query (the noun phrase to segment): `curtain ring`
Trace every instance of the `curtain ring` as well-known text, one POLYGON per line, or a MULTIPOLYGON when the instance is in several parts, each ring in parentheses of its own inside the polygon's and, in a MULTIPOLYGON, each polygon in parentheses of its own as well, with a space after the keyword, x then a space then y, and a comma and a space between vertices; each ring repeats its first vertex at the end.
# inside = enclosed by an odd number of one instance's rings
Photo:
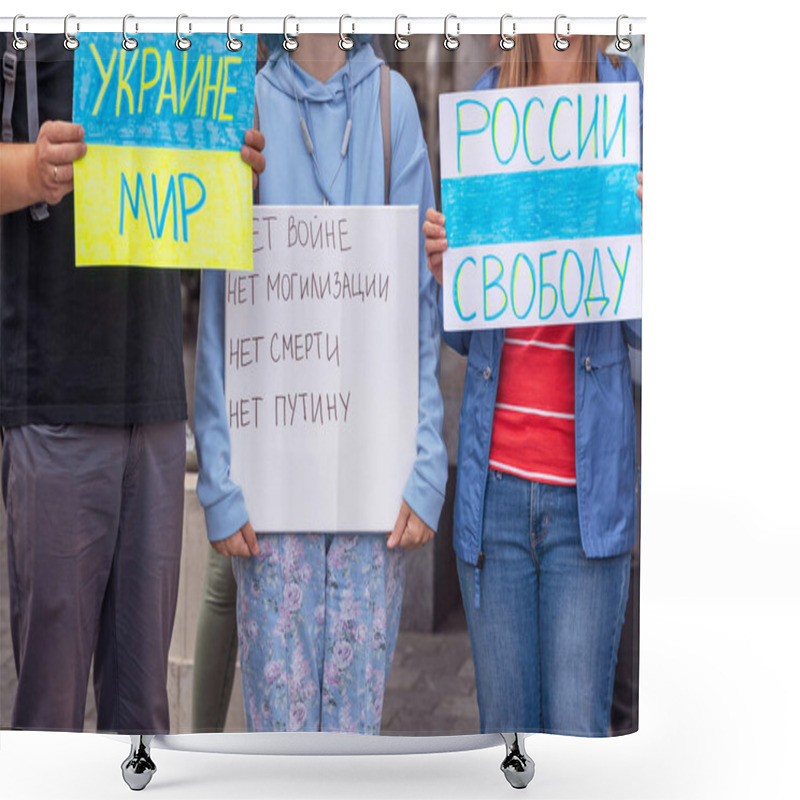
POLYGON ((399 30, 399 23, 401 19, 407 19, 407 15, 398 15, 395 20, 395 39, 394 46, 399 51, 404 51, 410 47, 410 41, 407 37, 410 36, 410 23, 407 23, 407 32, 405 37, 400 35, 399 30))
POLYGON ((460 34, 460 24, 455 14, 449 14, 445 17, 444 24, 444 37, 443 46, 449 51, 453 51, 457 49, 460 43, 458 37, 460 34), (451 35, 448 31, 448 24, 451 19, 456 19, 456 35, 451 35))
MULTIPOLYGON (((345 14, 340 17, 339 26, 339 33, 340 39, 338 45, 344 51, 352 50, 355 44, 353 39, 343 34, 343 24, 346 19, 352 19, 351 15, 345 14)), ((353 23, 351 33, 355 31, 355 26, 353 23)))
MULTIPOLYGON (((180 25, 182 19, 188 18, 188 14, 179 14, 176 19, 176 40, 175 45, 178 50, 185 51, 191 47, 191 40, 181 34, 180 25)), ((192 28, 191 21, 189 24, 189 32, 191 33, 192 28)))
MULTIPOLYGON (((620 31, 621 27, 621 21, 629 18, 625 15, 621 15, 617 18, 616 29, 616 41, 615 45, 617 50, 621 52, 626 52, 631 49, 632 44, 631 40, 626 38, 622 38, 620 31)), ((630 22, 628 24, 628 35, 630 35, 632 31, 632 26, 630 22)))
POLYGON ((288 21, 297 19, 291 15, 287 15, 284 19, 283 34, 284 32, 284 40, 282 44, 284 49, 290 52, 298 48, 299 43, 296 36, 299 31, 299 25, 296 26, 296 32, 294 36, 290 36, 288 33, 288 21))
MULTIPOLYGON (((78 39, 70 34, 68 28, 69 20, 76 18, 76 14, 66 14, 64 22, 64 40, 63 45, 66 50, 73 51, 80 45, 78 39)), ((76 23, 76 31, 80 30, 79 23, 76 23)))
POLYGON ((506 19, 512 19, 512 14, 505 14, 501 17, 500 24, 500 41, 499 45, 502 50, 509 51, 515 47, 515 39, 513 38, 516 34, 516 23, 512 21, 512 31, 511 35, 507 35, 504 31, 504 24, 506 19))
MULTIPOLYGON (((19 14, 13 17, 13 46, 16 51, 24 51, 28 46, 28 41, 19 35, 17 28, 18 19, 26 19, 24 15, 19 14)), ((28 28, 28 24, 26 22, 25 27, 27 33, 28 28)))
MULTIPOLYGON (((554 40, 554 48, 559 51, 564 51, 568 48, 570 43, 567 39, 561 37, 558 30, 559 24, 559 20, 563 19, 567 19, 566 15, 560 14, 555 17, 554 30, 555 39, 554 40)), ((567 20, 566 27, 566 33, 568 37, 570 34, 570 22, 567 20)))
MULTIPOLYGON (((136 18, 132 14, 128 14, 123 17, 122 28, 122 47, 127 51, 135 50, 138 46, 138 39, 127 36, 127 20, 136 18)), ((135 23, 135 30, 138 31, 138 23, 135 23)))
MULTIPOLYGON (((243 40, 233 37, 231 31, 231 24, 234 19, 239 19, 239 17, 235 15, 228 16, 227 27, 227 34, 228 40, 226 44, 227 49, 232 52, 237 52, 243 48, 243 40)), ((240 24, 240 32, 242 31, 242 27, 240 24)))

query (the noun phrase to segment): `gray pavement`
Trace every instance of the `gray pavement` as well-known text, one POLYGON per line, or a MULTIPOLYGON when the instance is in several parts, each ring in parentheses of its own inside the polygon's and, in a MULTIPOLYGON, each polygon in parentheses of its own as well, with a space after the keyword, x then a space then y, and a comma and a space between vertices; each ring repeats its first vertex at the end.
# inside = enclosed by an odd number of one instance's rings
POLYGON ((400 632, 392 668, 384 699, 382 732, 389 735, 418 734, 468 734, 479 733, 479 721, 472 656, 463 610, 458 609, 447 621, 440 632, 432 633, 400 632))

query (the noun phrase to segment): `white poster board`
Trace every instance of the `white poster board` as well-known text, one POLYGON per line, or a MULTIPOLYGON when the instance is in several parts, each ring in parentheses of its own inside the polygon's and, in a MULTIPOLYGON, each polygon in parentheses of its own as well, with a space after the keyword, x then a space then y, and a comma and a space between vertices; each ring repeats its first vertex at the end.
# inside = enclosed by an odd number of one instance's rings
POLYGON ((440 95, 440 142, 443 210, 449 247, 444 256, 443 305, 446 330, 491 328, 617 320, 641 317, 641 206, 635 192, 640 160, 639 83, 612 83, 527 87, 440 95))
POLYGON ((226 274, 225 383, 231 443, 232 478, 242 487, 253 527, 259 532, 391 531, 415 457, 418 414, 418 211, 416 207, 255 206, 254 211, 254 272, 226 274))

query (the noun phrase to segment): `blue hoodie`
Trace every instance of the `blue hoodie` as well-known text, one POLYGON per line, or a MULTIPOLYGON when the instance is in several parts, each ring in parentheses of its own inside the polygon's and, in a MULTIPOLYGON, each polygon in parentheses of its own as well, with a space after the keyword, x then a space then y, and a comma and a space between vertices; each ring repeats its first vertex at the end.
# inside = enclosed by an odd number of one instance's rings
MULTIPOLYGON (((265 135, 266 169, 259 179, 260 204, 319 205, 326 201, 339 205, 382 205, 384 201, 383 141, 380 120, 380 61, 368 44, 348 54, 348 63, 323 84, 290 61, 285 51, 276 50, 256 78, 256 98, 261 130, 265 135), (320 172, 318 176, 301 135, 298 108, 308 125, 320 172), (352 129, 346 158, 339 169, 343 134, 351 112, 352 129)), ((402 493, 407 503, 428 526, 436 529, 443 503, 447 469, 447 455, 441 433, 443 405, 439 387, 439 319, 434 282, 427 268, 421 229, 426 209, 435 205, 428 155, 413 94, 401 75, 391 72, 391 130, 392 158, 390 203, 418 206, 420 230, 419 273, 419 416, 416 461, 402 493)), ((196 371, 194 419, 199 465, 198 496, 204 508, 209 539, 216 542, 233 534, 250 519, 241 488, 230 478, 230 443, 224 391, 224 272, 208 271, 203 274, 196 371)))

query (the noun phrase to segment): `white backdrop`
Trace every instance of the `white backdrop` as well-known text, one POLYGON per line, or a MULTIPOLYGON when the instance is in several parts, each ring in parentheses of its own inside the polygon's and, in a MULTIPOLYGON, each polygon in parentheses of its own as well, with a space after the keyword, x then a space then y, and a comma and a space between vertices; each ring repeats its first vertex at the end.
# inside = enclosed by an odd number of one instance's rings
MULTIPOLYGON (((788 147, 797 74, 794 50, 800 17, 797 7, 772 1, 748 7, 729 3, 572 1, 568 4, 510 2, 501 8, 473 1, 409 0, 376 8, 370 0, 348 0, 346 7, 302 0, 282 5, 240 0, 235 9, 203 1, 139 0, 118 11, 140 14, 390 14, 498 16, 502 13, 586 16, 647 15, 644 165, 647 186, 644 213, 644 441, 640 733, 609 741, 536 736, 527 743, 537 763, 537 775, 526 793, 538 799, 793 798, 797 795, 796 749, 800 699, 796 677, 800 623, 800 533, 796 505, 800 437, 794 413, 797 364, 793 306, 800 284, 793 232, 797 229, 798 149, 788 147), (690 297, 675 298, 670 269, 691 272, 695 283, 690 297)), ((159 771, 146 793, 162 798, 422 798, 501 798, 512 793, 498 770, 502 752, 495 750, 437 756, 302 759, 154 752, 159 771)), ((130 797, 117 768, 128 748, 103 736, 1 733, 0 778, 4 798, 89 798, 130 797)), ((33 14, 110 13, 107 3, 43 0, 6 11, 33 14)))

